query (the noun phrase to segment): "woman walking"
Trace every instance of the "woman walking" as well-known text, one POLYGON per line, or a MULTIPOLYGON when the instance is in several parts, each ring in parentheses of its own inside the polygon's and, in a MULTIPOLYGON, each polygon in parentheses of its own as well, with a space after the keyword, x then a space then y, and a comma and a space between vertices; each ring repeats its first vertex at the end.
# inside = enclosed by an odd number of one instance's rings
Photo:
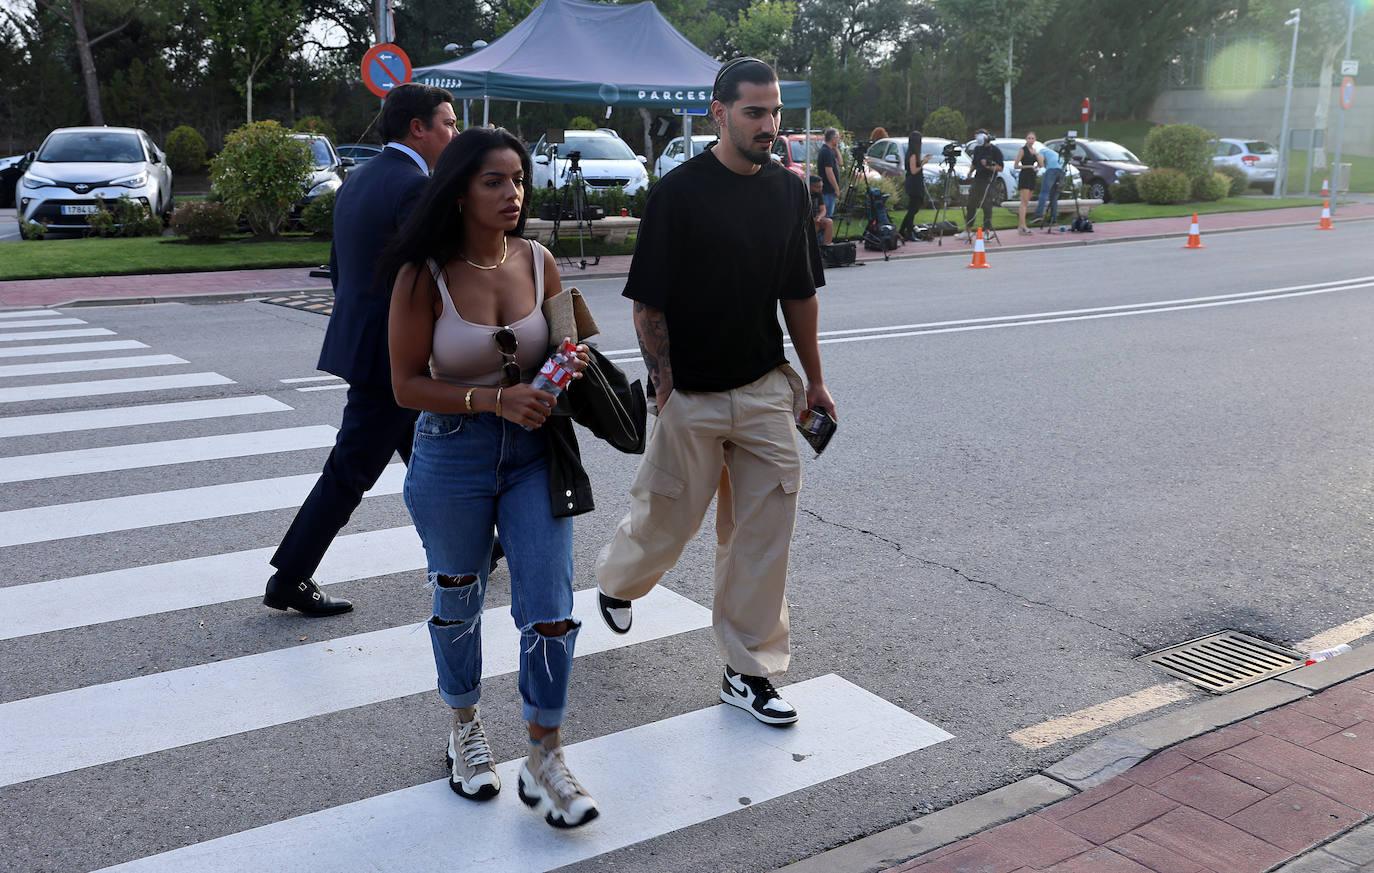
POLYGON ((1038 168, 1044 166, 1044 160, 1035 150, 1036 134, 1032 131, 1027 134, 1025 141, 1018 151, 1016 163, 1018 168, 1018 179, 1017 184, 1019 196, 1018 221, 1018 233, 1023 234, 1033 233, 1027 225, 1027 214, 1031 195, 1035 187, 1038 168))
MULTIPOLYGON (((597 817, 598 806, 565 765, 560 737, 579 622, 573 618, 572 512, 553 512, 549 482, 552 442, 542 431, 556 398, 528 384, 552 346, 541 304, 563 290, 552 254, 524 236, 532 162, 520 142, 503 129, 474 128, 460 134, 442 153, 431 181, 391 248, 397 272, 390 311, 389 340, 393 389, 399 406, 420 410, 403 496, 425 549, 435 600, 429 625, 441 698, 453 711, 447 751, 452 789, 465 798, 487 801, 502 787, 478 712, 482 669, 481 627, 494 525, 505 548, 511 576, 511 611, 520 633, 519 686, 529 738, 529 755, 520 771, 518 794, 554 827, 577 827, 597 817)), ((586 364, 587 348, 579 345, 576 376, 586 364)))

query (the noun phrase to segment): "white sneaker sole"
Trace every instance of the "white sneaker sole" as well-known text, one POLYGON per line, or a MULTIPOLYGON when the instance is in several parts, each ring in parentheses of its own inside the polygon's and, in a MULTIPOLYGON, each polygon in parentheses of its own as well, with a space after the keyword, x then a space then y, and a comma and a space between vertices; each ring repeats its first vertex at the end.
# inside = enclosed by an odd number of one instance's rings
POLYGON ((576 820, 569 819, 566 813, 557 809, 553 801, 528 771, 527 765, 522 765, 517 784, 517 793, 524 804, 543 816, 546 823, 556 828, 569 829, 584 825, 599 817, 599 809, 594 803, 576 820))
POLYGON ((779 716, 768 715, 758 712, 752 705, 752 698, 747 699, 731 695, 722 689, 720 693, 721 700, 726 703, 743 709, 760 722, 773 726, 784 726, 793 724, 798 721, 798 714, 794 711, 791 715, 779 716))
POLYGON ((485 801, 493 798, 499 793, 501 786, 499 777, 494 771, 484 777, 479 777, 480 781, 469 782, 462 778, 455 779, 453 775, 454 760, 451 754, 446 751, 445 759, 449 772, 449 783, 451 790, 466 799, 480 801, 485 801))

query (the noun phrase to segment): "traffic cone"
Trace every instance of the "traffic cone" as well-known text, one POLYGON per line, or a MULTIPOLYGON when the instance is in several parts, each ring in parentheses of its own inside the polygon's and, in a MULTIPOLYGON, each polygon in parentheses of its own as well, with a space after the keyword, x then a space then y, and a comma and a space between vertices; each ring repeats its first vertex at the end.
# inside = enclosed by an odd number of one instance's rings
POLYGON ((974 244, 972 260, 968 268, 977 269, 986 269, 990 267, 986 259, 984 238, 982 228, 978 228, 974 244))
POLYGON ((1317 230, 1326 231, 1334 230, 1331 217, 1329 200, 1324 200, 1321 216, 1317 230))
POLYGON ((1329 179, 1323 179, 1321 191, 1321 196, 1325 199, 1329 198, 1329 179))
POLYGON ((1194 211, 1187 241, 1185 249, 1200 249, 1204 248, 1200 238, 1199 226, 1197 213, 1194 211))

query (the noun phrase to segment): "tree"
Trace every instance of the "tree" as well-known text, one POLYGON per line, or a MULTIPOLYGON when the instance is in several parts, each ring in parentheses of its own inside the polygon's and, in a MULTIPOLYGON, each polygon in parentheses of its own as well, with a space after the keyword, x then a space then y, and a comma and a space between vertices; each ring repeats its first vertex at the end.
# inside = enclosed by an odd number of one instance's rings
POLYGON ((1039 36, 1055 10, 1058 0, 938 0, 940 11, 949 27, 959 34, 980 60, 977 69, 977 81, 991 92, 999 88, 1003 91, 1006 126, 1010 128, 1012 87, 1020 79, 1021 69, 1016 63, 1016 36, 1021 38, 1023 56, 1029 43, 1039 36))
POLYGON ((736 22, 727 29, 726 37, 735 54, 757 57, 777 66, 779 53, 785 49, 796 15, 796 4, 787 0, 754 0, 747 9, 739 11, 736 22))
POLYGON ((90 124, 98 126, 105 124, 99 83, 92 49, 98 44, 128 27, 138 13, 138 3, 121 0, 118 6, 113 3, 100 5, 102 10, 121 22, 94 37, 90 37, 87 22, 87 0, 35 0, 42 7, 60 16, 71 25, 75 39, 75 45, 80 65, 90 124))
POLYGON ((204 0, 203 9, 212 37, 219 47, 230 52, 236 71, 243 79, 242 93, 246 99, 246 116, 248 124, 253 122, 253 102, 255 77, 267 62, 275 56, 303 25, 301 0, 204 0))

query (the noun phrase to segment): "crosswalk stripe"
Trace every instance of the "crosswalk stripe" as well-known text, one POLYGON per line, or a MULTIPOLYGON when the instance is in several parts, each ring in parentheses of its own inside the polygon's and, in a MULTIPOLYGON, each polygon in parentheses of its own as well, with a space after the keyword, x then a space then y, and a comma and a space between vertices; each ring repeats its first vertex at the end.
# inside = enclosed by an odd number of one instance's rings
MULTIPOLYGON (((0 785, 8 785, 433 690, 436 678, 431 643, 425 623, 418 623, 0 704, 0 785)), ((637 604, 635 625, 628 636, 614 635, 599 618, 585 620, 577 642, 577 657, 711 626, 711 611, 661 586, 637 604)), ((483 678, 517 671, 521 644, 508 607, 493 607, 483 613, 483 678)), ((574 613, 583 617, 596 614, 595 588, 575 593, 574 613)))
POLYGON ((292 407, 264 395, 246 396, 165 403, 20 416, 0 417, 0 438, 114 428, 150 424, 197 420, 276 412, 292 411, 292 407))
POLYGON ((324 375, 320 376, 302 377, 280 379, 281 384, 291 384, 315 382, 334 381, 338 380, 340 377, 333 375, 324 375))
POLYGON ((20 310, 18 311, 6 311, 0 312, 0 319, 6 320, 50 316, 60 316, 62 313, 52 310, 20 310))
MULTIPOLYGON (((96 336, 106 336, 115 335, 115 331, 105 328, 83 328, 75 329, 44 331, 29 331, 17 333, 0 334, 0 342, 27 341, 96 336)), ((31 327, 35 324, 31 322, 21 325, 25 327, 31 327)))
POLYGON ((49 384, 9 388, 0 388, 0 403, 132 393, 179 388, 217 386, 235 384, 233 380, 219 374, 205 372, 160 376, 49 384))
MULTIPOLYGON (((268 563, 275 549, 260 548, 0 588, 0 640, 110 622, 260 596, 273 569, 268 563)), ((314 578, 323 585, 423 569, 427 561, 415 528, 407 526, 340 536, 331 545, 314 578)))
POLYGON ((416 869, 420 859, 441 859, 444 869, 480 870, 484 873, 538 873, 582 861, 816 785, 953 738, 949 733, 831 673, 784 688, 785 697, 801 711, 801 720, 789 730, 769 729, 739 710, 722 704, 570 745, 565 752, 569 767, 597 800, 602 816, 571 835, 551 828, 514 798, 521 759, 497 766, 504 787, 498 800, 478 804, 456 797, 442 779, 222 837, 105 869, 99 873, 236 873, 247 870, 271 870, 280 873, 332 873, 416 869))
MULTIPOLYGON (((297 506, 304 500, 318 478, 318 473, 306 474, 134 495, 0 512, 0 547, 51 541, 83 536, 238 515, 297 506)), ((374 496, 400 493, 405 469, 403 464, 391 464, 368 494, 374 496)))
POLYGON ((74 318, 52 318, 24 321, 0 322, 0 330, 15 328, 23 328, 70 325, 87 324, 85 320, 74 318))
POLYGON ((40 356, 149 348, 147 344, 131 340, 56 344, 13 347, 0 347, 0 358, 19 357, 35 357, 40 356))
POLYGON ((118 358, 109 358, 63 361, 51 361, 35 363, 0 365, 0 378, 10 377, 113 370, 176 365, 190 363, 184 359, 173 355, 137 355, 118 358))
POLYGON ((0 483, 25 481, 250 456, 319 448, 333 445, 337 431, 333 426, 318 425, 83 449, 0 458, 0 483))

